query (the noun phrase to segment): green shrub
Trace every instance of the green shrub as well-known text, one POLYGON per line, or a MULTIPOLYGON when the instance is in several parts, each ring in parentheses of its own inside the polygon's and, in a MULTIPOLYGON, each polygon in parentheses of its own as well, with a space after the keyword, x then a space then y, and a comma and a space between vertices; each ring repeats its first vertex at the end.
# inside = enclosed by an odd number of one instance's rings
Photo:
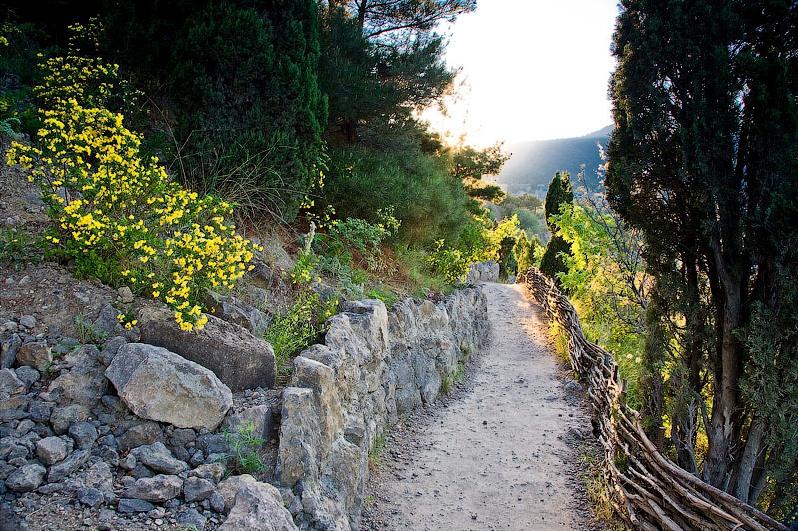
MULTIPOLYGON (((212 196, 202 197, 172 181, 156 158, 145 158, 140 151, 141 136, 124 126, 124 116, 103 107, 116 97, 117 66, 75 55, 71 51, 67 56, 47 59, 42 66, 46 74, 36 93, 47 106, 41 110, 43 127, 37 132, 38 146, 13 142, 6 154, 7 164, 18 164, 41 189, 53 226, 47 238, 51 247, 75 262, 77 274, 95 277, 114 286, 124 282, 136 292, 163 301, 173 309, 176 322, 186 331, 202 328, 208 319, 201 311, 206 289, 221 287, 232 289, 246 271, 256 246, 235 233, 235 226, 229 222, 233 205, 212 196)), ((81 32, 82 26, 75 26, 72 31, 81 32)))
POLYGON ((450 284, 458 284, 463 282, 468 272, 471 263, 461 250, 446 247, 444 240, 439 240, 436 244, 434 251, 429 254, 426 261, 433 270, 450 284))
POLYGON ((397 238, 399 242, 417 246, 431 246, 439 239, 456 241, 475 204, 466 194, 462 181, 449 175, 446 161, 408 146, 406 151, 397 152, 372 150, 365 147, 354 147, 332 150, 328 178, 319 205, 332 205, 341 218, 356 218, 379 224, 378 212, 393 207, 397 218, 401 223, 397 238))

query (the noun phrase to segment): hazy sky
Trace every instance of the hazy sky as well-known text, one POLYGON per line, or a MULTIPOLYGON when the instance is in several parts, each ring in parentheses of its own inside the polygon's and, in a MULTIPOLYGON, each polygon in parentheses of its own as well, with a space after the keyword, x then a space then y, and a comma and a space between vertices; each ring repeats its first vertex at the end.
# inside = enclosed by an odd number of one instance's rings
POLYGON ((614 65, 609 50, 618 0, 479 0, 476 12, 461 17, 444 31, 451 36, 447 52, 447 61, 452 67, 462 67, 456 101, 447 102, 449 116, 444 117, 432 109, 423 114, 437 130, 450 133, 454 139, 464 132, 469 143, 486 145, 502 139, 509 142, 579 136, 611 124, 610 104, 607 98, 607 82, 614 65))

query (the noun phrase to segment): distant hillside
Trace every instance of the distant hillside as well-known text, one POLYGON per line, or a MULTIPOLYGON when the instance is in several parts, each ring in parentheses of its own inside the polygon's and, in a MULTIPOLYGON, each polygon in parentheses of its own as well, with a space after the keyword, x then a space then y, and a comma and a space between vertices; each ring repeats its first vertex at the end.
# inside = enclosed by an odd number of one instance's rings
POLYGON ((582 164, 586 166, 586 177, 589 185, 593 186, 597 184, 596 170, 601 163, 598 147, 599 143, 606 148, 608 138, 612 130, 612 125, 580 137, 539 141, 532 141, 509 145, 507 148, 513 155, 505 165, 501 174, 496 178, 497 182, 505 186, 511 194, 530 193, 544 198, 550 180, 556 171, 567 170, 573 177, 579 172, 582 164))

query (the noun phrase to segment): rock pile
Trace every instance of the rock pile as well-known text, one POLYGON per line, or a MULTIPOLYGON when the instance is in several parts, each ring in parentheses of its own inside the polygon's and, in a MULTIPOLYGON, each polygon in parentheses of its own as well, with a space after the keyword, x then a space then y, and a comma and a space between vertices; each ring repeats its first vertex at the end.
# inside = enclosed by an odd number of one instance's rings
MULTIPOLYGON (((162 347, 132 342, 120 335, 96 344, 83 344, 69 337, 50 338, 26 333, 35 326, 35 319, 24 316, 0 321, 3 367, 0 371, 0 497, 24 514, 47 506, 47 501, 64 496, 72 507, 102 529, 136 528, 136 524, 158 526, 169 524, 205 529, 216 528, 228 519, 227 529, 264 529, 255 523, 265 515, 275 520, 274 529, 296 529, 277 489, 253 479, 242 494, 234 476, 223 482, 232 439, 216 429, 223 423, 234 433, 243 424, 253 423, 265 439, 271 434, 274 407, 257 399, 264 391, 248 391, 234 403, 232 391, 210 370, 162 347)), ((15 516, 6 506, 3 514, 10 522, 15 516)), ((55 519, 43 526, 61 527, 55 519)))

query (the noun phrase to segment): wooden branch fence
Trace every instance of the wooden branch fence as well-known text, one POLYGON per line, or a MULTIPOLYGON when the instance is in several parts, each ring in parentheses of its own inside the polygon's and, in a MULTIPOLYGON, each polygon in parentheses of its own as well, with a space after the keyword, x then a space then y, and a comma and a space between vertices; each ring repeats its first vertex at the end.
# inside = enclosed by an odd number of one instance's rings
POLYGON ((587 393, 593 408, 594 426, 604 451, 603 468, 615 510, 627 524, 636 529, 680 531, 693 530, 787 530, 785 526, 755 508, 708 484, 680 467, 661 454, 642 429, 639 413, 624 404, 625 382, 619 377, 618 366, 611 354, 585 338, 577 313, 571 303, 545 275, 533 268, 521 277, 549 316, 561 326, 567 336, 570 362, 574 370, 587 384, 587 393))

